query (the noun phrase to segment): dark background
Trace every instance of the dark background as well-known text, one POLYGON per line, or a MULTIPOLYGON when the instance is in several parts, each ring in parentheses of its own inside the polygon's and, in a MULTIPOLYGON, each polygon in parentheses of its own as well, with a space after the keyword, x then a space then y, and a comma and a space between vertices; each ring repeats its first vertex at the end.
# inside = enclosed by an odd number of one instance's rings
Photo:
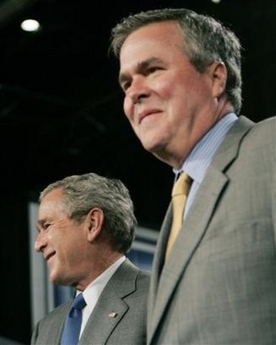
POLYGON ((186 7, 215 17, 234 30, 241 40, 243 47, 243 114, 256 121, 272 116, 276 113, 275 81, 276 63, 275 55, 276 51, 276 4, 275 0, 266 1, 254 0, 222 0, 218 5, 208 0, 175 1, 159 0, 120 0, 96 2, 81 0, 1 0, 0 5, 0 156, 1 160, 0 189, 1 240, 0 244, 1 296, 3 300, 0 309, 0 335, 28 344, 31 330, 30 314, 29 251, 32 246, 29 242, 28 229, 27 204, 29 200, 37 200, 38 192, 49 183, 64 176, 92 171, 108 176, 120 178, 128 186, 135 204, 136 215, 140 225, 158 230, 168 203, 173 176, 170 167, 166 166, 144 150, 133 133, 122 111, 122 94, 117 83, 118 62, 107 54, 110 30, 121 17, 142 10, 164 7, 186 7), (35 33, 25 33, 20 28, 21 21, 27 17, 40 20, 43 29, 35 33), (11 296, 14 302, 8 302, 11 296))

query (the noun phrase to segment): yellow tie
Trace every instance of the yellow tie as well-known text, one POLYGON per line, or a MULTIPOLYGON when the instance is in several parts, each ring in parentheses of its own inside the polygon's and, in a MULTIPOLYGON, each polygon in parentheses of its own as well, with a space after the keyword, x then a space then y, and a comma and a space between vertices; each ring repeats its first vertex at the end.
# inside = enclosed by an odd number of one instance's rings
POLYGON ((174 242, 182 225, 183 213, 185 207, 186 201, 191 184, 192 180, 186 172, 182 172, 179 177, 175 183, 173 187, 172 194, 172 200, 173 216, 172 225, 169 236, 167 244, 166 253, 166 258, 167 258, 174 242))

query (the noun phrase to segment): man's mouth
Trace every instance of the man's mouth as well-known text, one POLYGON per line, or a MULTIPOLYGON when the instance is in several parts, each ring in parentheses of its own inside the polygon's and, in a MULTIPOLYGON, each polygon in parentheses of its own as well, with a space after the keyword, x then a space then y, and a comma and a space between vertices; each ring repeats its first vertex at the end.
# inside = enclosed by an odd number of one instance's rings
POLYGON ((149 109, 145 110, 140 113, 139 114, 139 122, 140 124, 143 120, 145 118, 154 114, 160 113, 160 110, 156 109, 149 109))
POLYGON ((44 259, 48 262, 55 254, 54 250, 53 252, 52 252, 45 254, 44 255, 44 259))

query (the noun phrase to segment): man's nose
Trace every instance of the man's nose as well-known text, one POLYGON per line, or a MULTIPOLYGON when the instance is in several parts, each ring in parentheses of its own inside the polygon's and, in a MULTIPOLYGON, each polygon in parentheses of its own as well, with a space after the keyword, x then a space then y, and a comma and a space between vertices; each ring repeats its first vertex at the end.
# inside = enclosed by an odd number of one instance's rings
POLYGON ((34 244, 34 248, 36 252, 43 252, 43 250, 46 246, 46 238, 45 234, 41 232, 41 233, 38 234, 34 244))
POLYGON ((135 77, 137 78, 133 78, 130 88, 127 94, 135 105, 141 103, 143 99, 144 98, 148 97, 149 93, 149 91, 145 83, 145 81, 143 77, 135 77))

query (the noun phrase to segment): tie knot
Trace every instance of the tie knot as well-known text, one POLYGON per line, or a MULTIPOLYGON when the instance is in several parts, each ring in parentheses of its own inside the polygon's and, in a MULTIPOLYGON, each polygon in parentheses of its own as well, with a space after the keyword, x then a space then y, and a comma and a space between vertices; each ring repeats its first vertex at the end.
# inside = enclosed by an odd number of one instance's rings
POLYGON ((82 293, 80 293, 74 300, 72 306, 72 308, 79 309, 81 310, 82 309, 86 306, 86 303, 82 293))
POLYGON ((192 180, 188 174, 184 172, 180 172, 179 176, 173 187, 172 194, 172 196, 175 196, 181 194, 187 194, 192 180))

